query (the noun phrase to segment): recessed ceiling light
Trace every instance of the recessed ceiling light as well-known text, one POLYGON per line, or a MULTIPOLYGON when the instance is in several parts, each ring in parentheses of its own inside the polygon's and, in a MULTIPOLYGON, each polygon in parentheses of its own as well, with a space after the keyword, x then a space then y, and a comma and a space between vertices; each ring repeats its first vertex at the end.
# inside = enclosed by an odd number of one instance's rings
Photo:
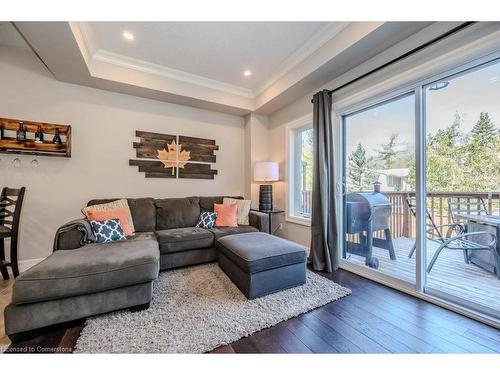
POLYGON ((122 35, 125 39, 130 40, 134 40, 134 35, 131 33, 127 31, 123 31, 122 35))
POLYGON ((245 70, 243 73, 244 76, 247 77, 251 76, 252 74, 253 73, 249 70, 245 70))

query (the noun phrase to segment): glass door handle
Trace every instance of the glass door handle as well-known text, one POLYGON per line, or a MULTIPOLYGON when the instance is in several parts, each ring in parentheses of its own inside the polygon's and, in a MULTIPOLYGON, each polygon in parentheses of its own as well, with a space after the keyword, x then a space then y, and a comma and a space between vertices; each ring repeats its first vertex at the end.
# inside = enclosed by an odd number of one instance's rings
POLYGON ((341 196, 345 195, 345 183, 343 182, 337 182, 336 185, 337 193, 336 191, 337 196, 341 197, 341 196))

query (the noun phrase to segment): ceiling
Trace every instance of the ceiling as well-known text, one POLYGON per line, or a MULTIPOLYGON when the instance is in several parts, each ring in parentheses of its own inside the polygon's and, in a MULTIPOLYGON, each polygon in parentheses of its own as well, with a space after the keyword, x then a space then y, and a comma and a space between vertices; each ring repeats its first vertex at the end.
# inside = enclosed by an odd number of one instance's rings
MULTIPOLYGON (((104 51, 196 75, 254 91, 261 85, 279 72, 280 65, 296 51, 311 39, 325 26, 333 26, 325 22, 141 22, 87 22, 79 25, 85 33, 86 40, 93 53, 104 51), (125 30, 134 36, 134 41, 129 41, 121 35, 125 30), (242 72, 247 69, 253 73, 247 78, 242 72)), ((340 28, 343 23, 332 23, 340 28)))
POLYGON ((30 49, 30 48, 19 33, 15 29, 10 22, 0 22, 0 46, 7 46, 24 49, 30 49))
MULTIPOLYGON (((456 26, 455 22, 194 22, 14 22, 14 26, 57 80, 170 102, 239 115, 245 115, 252 112, 271 114, 328 82, 364 65, 369 66, 382 63, 419 45, 456 26), (124 39, 124 31, 133 34, 133 40, 124 39), (252 72, 248 77, 243 74, 246 69, 252 72)), ((11 43, 2 35, 2 27, 0 24, 0 43, 11 43)))

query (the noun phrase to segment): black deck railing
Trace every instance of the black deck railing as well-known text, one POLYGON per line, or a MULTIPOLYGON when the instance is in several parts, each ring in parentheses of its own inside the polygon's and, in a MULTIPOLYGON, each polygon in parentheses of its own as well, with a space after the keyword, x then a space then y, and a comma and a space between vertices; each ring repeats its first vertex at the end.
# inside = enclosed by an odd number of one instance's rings
MULTIPOLYGON (((451 219, 449 213, 447 199, 450 197, 459 197, 482 198, 490 214, 495 215, 500 215, 500 192, 477 193, 463 192, 427 192, 427 207, 436 224, 441 225, 450 223, 451 219)), ((406 203, 406 199, 415 196, 415 192, 411 191, 387 192, 382 191, 383 194, 387 196, 392 204, 392 212, 389 225, 393 237, 415 237, 416 229, 416 221, 406 203)), ((302 215, 306 217, 310 216, 311 212, 311 191, 302 191, 302 215)))
MULTIPOLYGON (((459 192, 427 192, 426 202, 428 211, 437 225, 441 225, 448 224, 452 222, 448 207, 448 197, 482 198, 490 214, 495 215, 500 215, 500 192, 481 193, 459 192)), ((406 203, 406 198, 415 196, 415 192, 382 192, 388 197, 392 204, 392 214, 390 220, 390 228, 394 237, 415 237, 416 229, 416 222, 415 218, 411 213, 406 203)))

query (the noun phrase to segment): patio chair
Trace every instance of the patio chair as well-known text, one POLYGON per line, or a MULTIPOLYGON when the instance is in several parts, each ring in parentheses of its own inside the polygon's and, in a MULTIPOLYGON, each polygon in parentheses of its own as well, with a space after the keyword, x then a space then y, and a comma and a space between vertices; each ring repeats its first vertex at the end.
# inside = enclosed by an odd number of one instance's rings
POLYGON ((451 220, 455 223, 465 226, 466 224, 463 219, 458 216, 462 214, 473 215, 489 215, 489 212, 484 201, 481 197, 471 196, 452 196, 447 198, 448 208, 448 213, 451 220))
MULTIPOLYGON (((426 209, 426 238, 440 245, 439 246, 427 267, 427 274, 431 271, 440 254, 443 249, 452 250, 458 250, 463 252, 465 264, 470 264, 470 252, 477 251, 491 251, 496 264, 495 273, 498 279, 500 279, 500 256, 496 249, 496 243, 497 239, 495 235, 491 233, 482 231, 476 232, 466 233, 464 227, 460 224, 454 223, 439 225, 436 224, 427 208, 426 209), (486 244, 476 242, 471 239, 478 236, 486 236, 490 241, 486 244), (446 229, 446 234, 443 236, 443 229, 446 229)), ((406 202, 412 214, 416 217, 416 205, 412 198, 406 198, 406 202)), ((412 258, 416 248, 415 243, 407 257, 412 258)))

